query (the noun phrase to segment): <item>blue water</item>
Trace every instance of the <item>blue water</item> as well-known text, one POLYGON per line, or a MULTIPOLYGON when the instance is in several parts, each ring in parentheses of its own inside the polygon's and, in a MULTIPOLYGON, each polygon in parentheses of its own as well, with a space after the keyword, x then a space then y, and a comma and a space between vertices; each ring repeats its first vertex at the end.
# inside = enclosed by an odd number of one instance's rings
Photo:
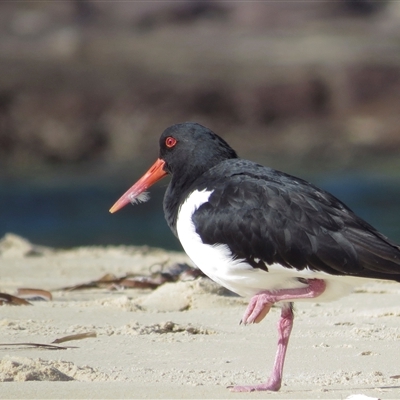
MULTIPOLYGON (((70 181, 66 184, 32 183, 24 181, 2 183, 0 189, 0 236, 10 232, 20 235, 37 244, 66 248, 74 246, 120 244, 146 245, 181 250, 179 243, 170 231, 163 217, 162 199, 167 181, 150 189, 151 199, 147 203, 126 207, 115 214, 109 214, 108 209, 128 187, 126 183, 106 184, 99 180, 76 184, 70 181)), ((312 182, 329 191, 343 201, 359 215, 397 243, 400 243, 400 179, 386 178, 382 176, 352 175, 338 176, 340 175, 308 178, 312 182)))

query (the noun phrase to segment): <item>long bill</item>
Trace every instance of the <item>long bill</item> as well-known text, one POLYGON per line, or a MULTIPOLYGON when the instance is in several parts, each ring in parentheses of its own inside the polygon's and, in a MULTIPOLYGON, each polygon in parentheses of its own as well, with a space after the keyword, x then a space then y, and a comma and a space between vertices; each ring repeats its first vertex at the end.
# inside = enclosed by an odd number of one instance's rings
POLYGON ((110 208, 109 212, 113 213, 119 210, 129 203, 135 202, 135 199, 140 201, 140 195, 148 188, 161 179, 167 175, 167 173, 164 169, 165 161, 158 159, 151 167, 130 189, 124 193, 116 203, 110 208))

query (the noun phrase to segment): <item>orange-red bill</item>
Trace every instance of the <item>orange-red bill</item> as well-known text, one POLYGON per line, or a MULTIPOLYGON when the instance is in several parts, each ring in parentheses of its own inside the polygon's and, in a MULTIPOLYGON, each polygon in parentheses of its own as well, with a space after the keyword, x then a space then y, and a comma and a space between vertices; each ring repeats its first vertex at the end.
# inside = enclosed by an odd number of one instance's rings
POLYGON ((167 173, 164 169, 165 161, 158 159, 151 167, 127 192, 123 194, 117 202, 113 205, 109 211, 111 214, 119 210, 129 203, 134 202, 136 198, 148 188, 161 179, 167 175, 167 173))

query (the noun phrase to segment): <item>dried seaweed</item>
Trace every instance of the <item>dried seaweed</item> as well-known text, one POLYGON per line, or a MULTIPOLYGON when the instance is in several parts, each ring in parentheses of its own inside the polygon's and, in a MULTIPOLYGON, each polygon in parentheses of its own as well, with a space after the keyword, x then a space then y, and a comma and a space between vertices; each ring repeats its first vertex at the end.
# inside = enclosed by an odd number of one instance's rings
POLYGON ((71 291, 93 288, 104 288, 114 290, 118 290, 127 288, 146 289, 154 289, 167 282, 171 282, 193 280, 200 276, 204 276, 200 270, 191 267, 187 264, 183 263, 175 263, 165 270, 162 269, 153 273, 149 276, 134 274, 128 274, 119 278, 112 274, 107 274, 101 277, 100 279, 76 285, 64 287, 58 290, 71 291))
POLYGON ((17 306, 24 305, 33 305, 24 299, 16 296, 15 296, 5 293, 0 293, 0 305, 13 305, 17 306))
POLYGON ((57 343, 62 343, 68 341, 78 340, 95 337, 97 336, 96 332, 92 331, 90 332, 82 333, 65 336, 61 338, 56 339, 51 343, 59 344, 57 343))
POLYGON ((49 344, 38 343, 30 342, 22 342, 20 343, 0 343, 1 348, 2 347, 7 347, 11 346, 16 347, 26 347, 26 346, 38 348, 45 348, 51 350, 64 350, 72 348, 78 348, 75 346, 60 346, 49 344))
POLYGON ((50 344, 30 342, 14 343, 0 343, 0 347, 7 347, 11 346, 16 347, 26 347, 26 346, 39 348, 43 348, 51 350, 63 350, 73 348, 79 348, 75 346, 60 346, 56 345, 56 344, 74 340, 79 340, 98 336, 95 331, 88 332, 70 335, 66 336, 56 339, 50 344))
POLYGON ((48 301, 52 300, 52 294, 48 291, 40 289, 24 288, 18 288, 17 290, 17 294, 19 298, 28 299, 33 301, 38 300, 43 300, 48 301))
POLYGON ((91 288, 106 288, 113 284, 115 282, 120 280, 120 278, 117 278, 115 275, 111 274, 105 274, 105 275, 100 278, 100 279, 80 284, 64 287, 57 290, 70 291, 81 290, 91 288))

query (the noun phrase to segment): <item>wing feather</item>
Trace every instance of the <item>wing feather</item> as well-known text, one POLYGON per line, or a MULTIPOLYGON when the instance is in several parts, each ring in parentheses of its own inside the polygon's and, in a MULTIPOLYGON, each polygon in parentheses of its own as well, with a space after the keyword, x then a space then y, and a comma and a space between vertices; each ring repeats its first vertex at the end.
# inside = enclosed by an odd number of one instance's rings
POLYGON ((228 245, 234 257, 246 259, 259 259, 268 264, 279 263, 286 267, 301 270, 307 268, 332 274, 400 280, 400 248, 356 215, 347 207, 332 195, 304 181, 264 167, 258 166, 260 170, 247 172, 233 173, 227 169, 220 180, 212 182, 209 175, 204 177, 204 188, 213 191, 208 201, 197 209, 193 215, 193 220, 197 232, 207 244, 221 243, 228 245))

